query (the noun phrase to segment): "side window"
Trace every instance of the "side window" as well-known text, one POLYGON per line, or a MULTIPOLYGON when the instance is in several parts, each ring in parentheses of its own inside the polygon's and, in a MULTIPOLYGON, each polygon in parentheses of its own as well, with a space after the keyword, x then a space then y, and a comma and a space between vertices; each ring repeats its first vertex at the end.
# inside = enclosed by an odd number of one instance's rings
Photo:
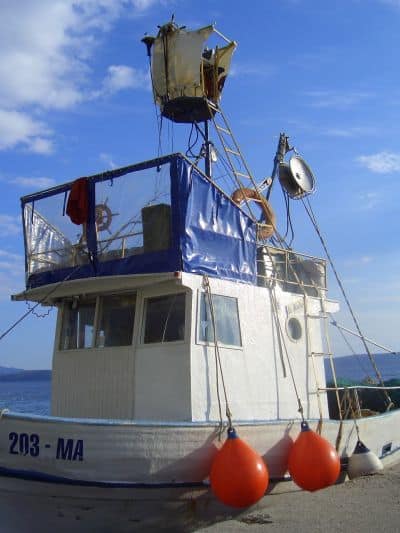
POLYGON ((60 349, 63 350, 89 348, 93 346, 95 312, 96 304, 96 299, 80 302, 76 300, 64 304, 61 336, 60 349))
MULTIPOLYGON (((231 346, 242 346, 241 339, 237 300, 236 298, 212 294, 212 305, 214 313, 215 325, 217 340, 219 343, 231 346)), ((200 297, 199 324, 199 341, 204 342, 214 342, 214 330, 212 320, 212 315, 210 307, 209 295, 201 292, 200 297)))
POLYGON ((145 299, 144 324, 144 336, 143 334, 144 343, 157 343, 184 340, 185 320, 185 293, 168 295, 149 298, 145 299))
POLYGON ((123 346, 132 344, 133 327, 135 312, 135 305, 136 299, 134 295, 116 295, 114 296, 107 296, 100 298, 99 324, 96 341, 96 347, 123 346))
POLYGON ((64 302, 60 341, 60 350, 70 350, 97 347, 126 346, 132 343, 136 296, 133 294, 128 295, 113 295, 68 301, 64 302))

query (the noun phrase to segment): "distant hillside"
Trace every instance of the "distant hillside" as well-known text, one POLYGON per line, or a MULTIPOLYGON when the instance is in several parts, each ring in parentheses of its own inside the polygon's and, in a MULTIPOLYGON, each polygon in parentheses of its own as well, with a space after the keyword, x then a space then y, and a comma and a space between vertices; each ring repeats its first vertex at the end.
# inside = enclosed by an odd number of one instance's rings
POLYGON ((0 376, 19 373, 24 371, 21 369, 16 368, 12 367, 8 367, 0 366, 0 376))
POLYGON ((26 370, 14 368, 4 367, 0 367, 0 381, 28 381, 51 380, 51 370, 26 370))

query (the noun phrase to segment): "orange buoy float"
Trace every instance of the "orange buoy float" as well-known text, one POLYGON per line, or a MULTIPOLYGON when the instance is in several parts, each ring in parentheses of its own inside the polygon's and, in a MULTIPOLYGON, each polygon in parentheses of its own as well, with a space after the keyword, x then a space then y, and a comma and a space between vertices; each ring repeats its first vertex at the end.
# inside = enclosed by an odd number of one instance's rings
POLYGON ((267 467, 261 456, 245 442, 239 438, 234 428, 228 428, 228 438, 216 455, 212 464, 210 476, 211 488, 217 498, 223 503, 232 507, 240 508, 247 507, 255 503, 263 497, 268 486, 269 478, 267 467))
POLYGON ((329 486, 335 483, 338 478, 340 471, 340 459, 334 447, 325 439, 310 429, 307 422, 303 421, 301 424, 301 431, 290 451, 288 462, 288 469, 291 476, 294 481, 300 488, 310 491, 315 491, 329 486))

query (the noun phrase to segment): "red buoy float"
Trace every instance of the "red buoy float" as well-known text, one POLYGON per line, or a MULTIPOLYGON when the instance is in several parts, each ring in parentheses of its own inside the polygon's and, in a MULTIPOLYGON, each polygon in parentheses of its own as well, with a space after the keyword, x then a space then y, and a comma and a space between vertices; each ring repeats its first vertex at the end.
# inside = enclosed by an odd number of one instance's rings
POLYGON ((325 439, 309 428, 307 422, 303 421, 301 424, 301 431, 293 445, 289 453, 288 466, 289 473, 296 484, 304 490, 315 491, 334 484, 338 478, 340 471, 340 459, 334 447, 325 439))
POLYGON ((212 464, 210 476, 211 488, 217 498, 226 505, 238 508, 247 507, 255 503, 263 497, 268 486, 269 478, 267 467, 261 456, 245 442, 237 436, 235 429, 229 427, 228 432, 228 438, 216 455, 212 464))

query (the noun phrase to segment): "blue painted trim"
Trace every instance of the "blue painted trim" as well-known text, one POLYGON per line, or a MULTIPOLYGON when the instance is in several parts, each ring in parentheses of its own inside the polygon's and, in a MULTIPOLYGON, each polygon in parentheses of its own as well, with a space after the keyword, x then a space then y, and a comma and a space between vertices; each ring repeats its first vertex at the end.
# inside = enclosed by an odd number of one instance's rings
MULTIPOLYGON (((196 422, 188 421, 184 422, 174 421, 135 420, 119 419, 71 418, 23 413, 8 411, 2 413, 2 419, 10 419, 30 421, 34 422, 69 423, 85 425, 114 426, 151 427, 168 428, 172 427, 181 428, 208 427, 212 429, 218 428, 220 424, 218 420, 203 422, 196 422)), ((235 420, 235 426, 250 426, 290 424, 301 422, 301 418, 291 418, 289 419, 273 419, 251 420, 235 420)), ((390 417, 398 413, 399 410, 395 410, 379 415, 377 415, 373 418, 390 417)), ((323 419, 323 424, 338 424, 339 420, 327 419, 323 419)), ((319 422, 319 419, 308 419, 308 424, 315 424, 319 422)), ((348 424, 352 424, 353 420, 347 420, 348 424)))
POLYGON ((0 467, 0 476, 21 479, 29 481, 43 482, 48 483, 61 485, 106 488, 126 488, 149 489, 176 488, 206 488, 208 485, 203 482, 185 482, 155 483, 131 482, 113 482, 93 481, 68 478, 35 471, 25 470, 11 469, 4 467, 0 467))
MULTIPOLYGON (((194 488, 202 488, 206 489, 210 488, 210 484, 204 481, 196 482, 164 482, 154 483, 132 482, 112 482, 92 481, 66 478, 62 476, 56 476, 40 472, 14 469, 0 467, 0 476, 28 481, 48 483, 57 485, 76 486, 98 488, 108 488, 117 489, 121 488, 132 489, 163 489, 194 488)), ((270 478, 270 482, 286 482, 291 481, 291 477, 278 477, 274 478, 270 478)))

